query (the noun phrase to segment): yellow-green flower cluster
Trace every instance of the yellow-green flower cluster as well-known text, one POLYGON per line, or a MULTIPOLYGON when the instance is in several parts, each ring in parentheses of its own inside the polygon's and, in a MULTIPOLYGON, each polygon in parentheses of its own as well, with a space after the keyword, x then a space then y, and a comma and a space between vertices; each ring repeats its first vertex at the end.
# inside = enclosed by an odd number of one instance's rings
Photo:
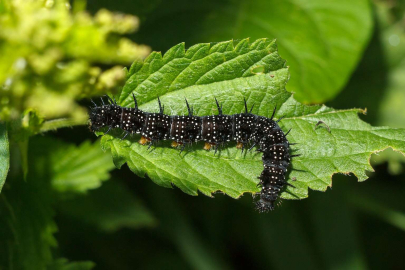
POLYGON ((126 72, 121 65, 130 65, 134 60, 146 57, 150 51, 149 47, 136 44, 122 35, 136 31, 139 24, 138 18, 131 15, 115 14, 105 10, 101 10, 93 16, 84 11, 70 8, 69 1, 61 0, 47 1, 13 0, 2 0, 0 6, 0 120, 5 121, 21 119, 26 111, 36 111, 40 118, 48 120, 64 117, 72 118, 77 122, 85 122, 87 117, 86 109, 77 104, 77 100, 85 97, 101 95, 118 87, 125 78, 126 72))

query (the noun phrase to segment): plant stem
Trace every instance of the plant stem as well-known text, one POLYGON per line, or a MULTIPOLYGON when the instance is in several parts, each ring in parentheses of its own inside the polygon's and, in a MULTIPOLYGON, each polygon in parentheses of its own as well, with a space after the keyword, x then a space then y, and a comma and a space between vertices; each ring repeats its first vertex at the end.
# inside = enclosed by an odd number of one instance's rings
POLYGON ((56 130, 56 129, 68 127, 80 125, 86 125, 87 123, 87 119, 82 119, 64 118, 59 118, 61 119, 57 119, 46 121, 43 123, 40 129, 40 133, 46 132, 52 130, 56 130))

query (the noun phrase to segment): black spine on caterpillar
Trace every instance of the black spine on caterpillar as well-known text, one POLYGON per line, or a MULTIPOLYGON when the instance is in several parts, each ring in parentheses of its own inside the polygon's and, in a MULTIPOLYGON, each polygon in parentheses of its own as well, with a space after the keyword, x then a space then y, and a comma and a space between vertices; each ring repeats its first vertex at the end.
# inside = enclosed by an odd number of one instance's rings
POLYGON ((174 141, 178 144, 183 145, 182 150, 184 149, 185 145, 200 141, 202 137, 201 132, 202 118, 197 116, 193 116, 193 111, 186 99, 186 103, 188 110, 188 116, 172 116, 172 119, 170 135, 170 139, 174 141))
POLYGON ((110 104, 106 104, 102 100, 103 106, 98 106, 93 102, 96 107, 91 108, 90 117, 91 130, 95 131, 108 126, 107 132, 114 128, 121 128, 125 133, 124 138, 129 134, 142 134, 141 144, 149 142, 149 146, 162 140, 171 140, 175 142, 174 146, 181 146, 182 152, 185 146, 200 141, 205 141, 204 149, 208 150, 214 145, 215 151, 229 141, 237 141, 237 148, 244 150, 249 144, 251 149, 256 145, 258 151, 263 153, 262 159, 264 169, 259 177, 260 181, 258 185, 262 187, 260 198, 255 204, 259 212, 266 212, 274 209, 274 204, 285 185, 289 185, 285 179, 285 175, 290 164, 291 157, 289 153, 290 145, 284 133, 278 125, 281 118, 274 122, 275 108, 271 118, 255 115, 251 113, 253 105, 249 112, 245 101, 245 113, 230 115, 224 115, 218 101, 215 99, 218 110, 218 115, 204 116, 193 116, 193 110, 186 101, 188 116, 169 116, 164 114, 164 109, 158 97, 159 113, 150 113, 142 111, 138 107, 136 99, 134 95, 135 108, 120 107, 115 101, 108 97, 110 104))

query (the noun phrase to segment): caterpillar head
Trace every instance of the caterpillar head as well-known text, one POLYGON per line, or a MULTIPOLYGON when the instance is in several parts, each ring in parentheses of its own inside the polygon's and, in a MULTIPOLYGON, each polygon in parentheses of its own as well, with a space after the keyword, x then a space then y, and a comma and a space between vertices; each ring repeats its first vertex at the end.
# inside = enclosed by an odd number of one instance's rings
POLYGON ((256 203, 256 208, 260 213, 264 212, 268 212, 274 210, 274 203, 276 200, 278 196, 277 192, 272 191, 272 188, 267 187, 263 187, 263 188, 260 194, 260 198, 256 203))
POLYGON ((259 201, 256 202, 256 208, 260 213, 267 212, 274 210, 274 201, 269 201, 262 198, 260 198, 259 201))
POLYGON ((94 132, 95 131, 99 130, 101 128, 109 125, 110 106, 108 105, 101 105, 103 106, 95 107, 91 108, 90 115, 89 113, 90 123, 90 130, 94 132))

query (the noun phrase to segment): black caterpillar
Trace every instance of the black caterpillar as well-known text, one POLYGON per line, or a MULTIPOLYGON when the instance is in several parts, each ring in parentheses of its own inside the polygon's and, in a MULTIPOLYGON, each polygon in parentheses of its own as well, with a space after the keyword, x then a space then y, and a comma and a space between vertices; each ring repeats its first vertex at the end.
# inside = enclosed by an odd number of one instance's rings
POLYGON ((294 187, 285 180, 285 176, 292 157, 300 155, 290 155, 289 150, 291 144, 286 138, 290 130, 285 134, 277 124, 283 117, 274 122, 275 109, 271 118, 251 114, 252 108, 249 112, 246 101, 244 99, 245 113, 230 115, 224 115, 218 101, 215 99, 218 110, 218 115, 206 116, 193 116, 193 110, 185 100, 188 110, 188 116, 170 116, 164 114, 164 109, 158 97, 159 113, 149 113, 138 109, 137 101, 134 95, 135 108, 128 108, 117 105, 116 101, 107 96, 110 104, 105 104, 101 98, 103 106, 98 106, 92 101, 95 107, 91 108, 90 117, 90 127, 92 131, 96 131, 104 127, 108 127, 106 134, 113 128, 121 128, 125 133, 123 139, 129 134, 141 134, 142 138, 139 142, 144 145, 149 143, 149 147, 161 140, 173 140, 172 147, 181 147, 182 152, 187 145, 200 141, 205 141, 204 149, 209 150, 214 147, 216 151, 227 142, 236 140, 238 149, 244 150, 248 144, 251 150, 254 146, 258 146, 257 151, 264 153, 262 157, 264 169, 259 177, 260 181, 257 185, 262 187, 260 198, 255 204, 259 212, 266 212, 274 209, 274 204, 285 184, 294 187))

